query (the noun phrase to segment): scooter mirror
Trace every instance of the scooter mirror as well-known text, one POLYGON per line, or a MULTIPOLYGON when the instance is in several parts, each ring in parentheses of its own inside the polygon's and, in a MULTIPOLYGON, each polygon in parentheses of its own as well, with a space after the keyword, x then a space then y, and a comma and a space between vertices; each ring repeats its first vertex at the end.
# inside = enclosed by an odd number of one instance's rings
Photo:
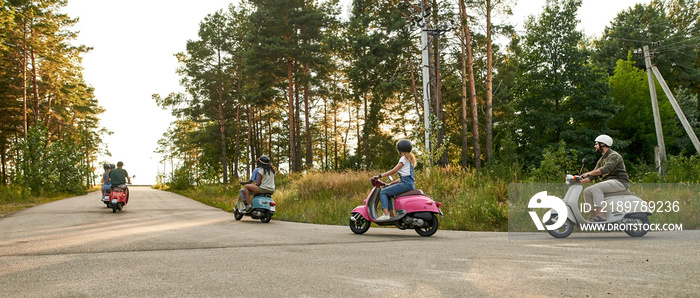
POLYGON ((393 177, 391 176, 389 176, 389 181, 393 181, 393 177))
POLYGON ((579 174, 583 174, 582 173, 585 166, 588 162, 586 158, 583 158, 582 161, 582 165, 580 171, 579 169, 579 174))

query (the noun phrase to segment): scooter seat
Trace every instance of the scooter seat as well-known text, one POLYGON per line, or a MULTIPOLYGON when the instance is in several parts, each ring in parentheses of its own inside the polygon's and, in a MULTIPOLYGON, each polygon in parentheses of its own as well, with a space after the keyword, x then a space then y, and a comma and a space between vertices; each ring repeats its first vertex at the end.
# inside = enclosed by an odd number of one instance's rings
POLYGON ((422 190, 418 189, 414 189, 416 190, 413 190, 399 194, 395 196, 396 198, 404 196, 415 195, 423 195, 425 194, 422 190))
POLYGON ((618 196, 625 195, 634 195, 628 188, 627 190, 618 192, 606 193, 604 193, 604 197, 618 196))
POLYGON ((267 197, 271 198, 272 194, 270 193, 257 193, 259 194, 255 194, 254 197, 267 197))

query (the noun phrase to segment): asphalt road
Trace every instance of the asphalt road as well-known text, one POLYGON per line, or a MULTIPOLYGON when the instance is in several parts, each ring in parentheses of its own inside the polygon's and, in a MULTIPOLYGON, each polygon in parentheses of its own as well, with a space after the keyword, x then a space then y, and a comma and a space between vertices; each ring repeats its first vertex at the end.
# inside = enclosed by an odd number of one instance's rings
MULTIPOLYGON (((348 227, 282 222, 275 219, 266 224, 247 218, 236 222, 232 214, 171 193, 133 186, 131 200, 122 213, 114 214, 101 203, 97 193, 66 199, 24 210, 0 219, 0 297, 109 297, 126 296, 149 297, 251 296, 255 297, 302 296, 320 297, 403 296, 459 297, 470 296, 638 296, 697 296, 700 291, 700 240, 669 240, 664 233, 651 233, 640 239, 633 239, 622 233, 576 233, 566 239, 553 239, 548 234, 536 235, 534 240, 513 240, 507 233, 451 231, 439 230, 433 237, 421 237, 413 231, 373 227, 364 235, 354 235, 348 227)), ((698 231, 684 231, 696 236, 698 231)))

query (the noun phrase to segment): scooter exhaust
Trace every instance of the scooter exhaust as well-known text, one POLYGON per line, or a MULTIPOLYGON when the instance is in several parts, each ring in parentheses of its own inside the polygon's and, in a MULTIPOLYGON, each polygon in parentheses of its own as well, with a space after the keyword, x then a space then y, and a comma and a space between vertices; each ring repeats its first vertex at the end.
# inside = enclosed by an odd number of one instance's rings
POLYGON ((403 221, 410 225, 417 227, 422 227, 426 226, 426 222, 422 219, 413 217, 408 217, 403 221))

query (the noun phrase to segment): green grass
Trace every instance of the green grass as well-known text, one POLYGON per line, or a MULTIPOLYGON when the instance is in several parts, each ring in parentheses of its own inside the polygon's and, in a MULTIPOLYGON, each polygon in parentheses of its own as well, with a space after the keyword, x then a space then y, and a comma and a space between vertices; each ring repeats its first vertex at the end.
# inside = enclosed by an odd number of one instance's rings
MULTIPOLYGON (((0 186, 0 217, 3 217, 15 212, 38 205, 74 196, 75 194, 62 193, 56 194, 38 195, 40 196, 33 195, 28 191, 20 187, 12 186, 0 186)), ((99 190, 99 186, 94 188, 87 191, 99 190)))

